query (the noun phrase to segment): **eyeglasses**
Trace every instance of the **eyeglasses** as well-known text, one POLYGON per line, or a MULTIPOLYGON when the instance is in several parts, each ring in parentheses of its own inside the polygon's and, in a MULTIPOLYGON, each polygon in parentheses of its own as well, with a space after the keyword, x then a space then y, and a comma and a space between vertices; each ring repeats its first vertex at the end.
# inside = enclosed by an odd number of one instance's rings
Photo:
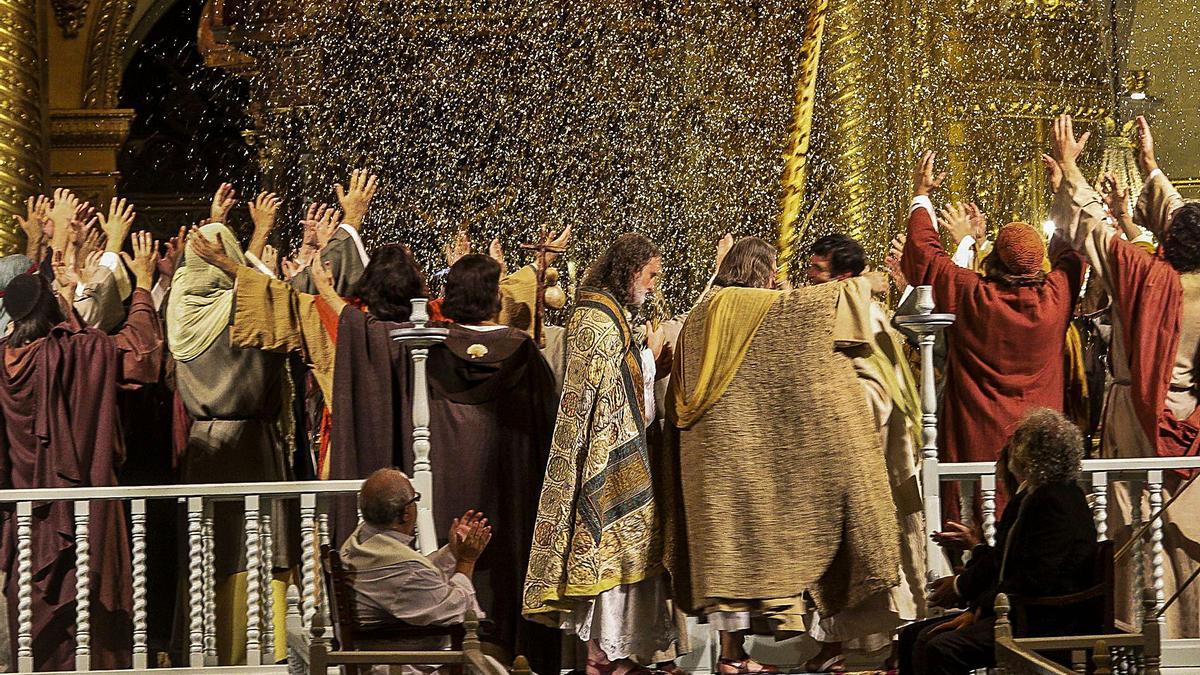
POLYGON ((407 501, 404 506, 406 507, 410 504, 417 503, 420 501, 422 496, 419 492, 415 492, 414 497, 407 501))

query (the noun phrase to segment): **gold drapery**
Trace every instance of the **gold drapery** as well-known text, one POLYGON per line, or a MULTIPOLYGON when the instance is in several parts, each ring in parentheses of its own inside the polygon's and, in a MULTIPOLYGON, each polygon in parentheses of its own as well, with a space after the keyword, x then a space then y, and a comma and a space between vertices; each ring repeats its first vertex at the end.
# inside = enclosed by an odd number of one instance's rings
POLYGON ((42 61, 39 54, 39 30, 36 0, 0 0, 0 96, 6 103, 0 107, 0 255, 16 252, 23 242, 13 215, 25 213, 25 200, 41 188, 44 165, 43 121, 41 81, 42 61))

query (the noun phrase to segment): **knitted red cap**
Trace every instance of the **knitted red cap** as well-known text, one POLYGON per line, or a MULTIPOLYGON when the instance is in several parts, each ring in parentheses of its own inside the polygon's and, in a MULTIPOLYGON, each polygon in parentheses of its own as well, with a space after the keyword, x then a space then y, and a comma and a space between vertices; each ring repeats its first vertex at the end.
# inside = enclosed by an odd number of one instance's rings
POLYGON ((1011 274, 1022 276, 1031 276, 1041 271, 1045 250, 1042 235, 1027 223, 1013 222, 1001 228, 996 239, 994 250, 996 254, 1011 274))

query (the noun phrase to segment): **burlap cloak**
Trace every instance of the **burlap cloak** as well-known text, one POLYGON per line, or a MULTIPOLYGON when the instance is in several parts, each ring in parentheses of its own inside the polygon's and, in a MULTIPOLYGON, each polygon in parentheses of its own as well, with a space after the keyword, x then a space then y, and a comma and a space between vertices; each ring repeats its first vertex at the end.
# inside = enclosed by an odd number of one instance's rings
MULTIPOLYGON (((835 345, 866 344, 869 317, 845 315, 855 307, 865 312, 868 282, 858 279, 779 293, 755 332, 734 378, 699 420, 677 434, 678 452, 665 452, 658 462, 656 478, 666 534, 664 561, 671 575, 676 599, 686 611, 779 599, 796 599, 808 591, 822 615, 832 615, 898 583, 899 541, 895 511, 873 419, 849 358, 835 351, 835 345), (863 294, 863 302, 844 303, 843 293, 863 294)), ((714 289, 699 301, 687 318, 677 348, 672 387, 699 381, 710 304, 719 294, 754 292, 749 289, 714 289)), ((745 333, 746 327, 730 326, 726 330, 745 333)), ((726 313, 725 321, 740 320, 726 313)))

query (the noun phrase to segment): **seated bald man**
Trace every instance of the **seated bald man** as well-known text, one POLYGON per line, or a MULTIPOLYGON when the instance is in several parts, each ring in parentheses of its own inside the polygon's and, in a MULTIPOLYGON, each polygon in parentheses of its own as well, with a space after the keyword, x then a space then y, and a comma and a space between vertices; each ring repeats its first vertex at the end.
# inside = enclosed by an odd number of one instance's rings
MULTIPOLYGON (((362 521, 339 550, 344 563, 353 574, 357 616, 362 627, 398 620, 416 626, 454 625, 463 621, 469 609, 482 619, 483 614, 477 602, 472 581, 475 563, 491 539, 491 528, 482 513, 468 511, 454 522, 448 535, 449 544, 426 558, 413 548, 418 501, 421 497, 405 474, 394 468, 376 470, 364 482, 359 496, 362 521)), ((417 650, 449 648, 449 639, 434 637, 389 646, 417 650)))

